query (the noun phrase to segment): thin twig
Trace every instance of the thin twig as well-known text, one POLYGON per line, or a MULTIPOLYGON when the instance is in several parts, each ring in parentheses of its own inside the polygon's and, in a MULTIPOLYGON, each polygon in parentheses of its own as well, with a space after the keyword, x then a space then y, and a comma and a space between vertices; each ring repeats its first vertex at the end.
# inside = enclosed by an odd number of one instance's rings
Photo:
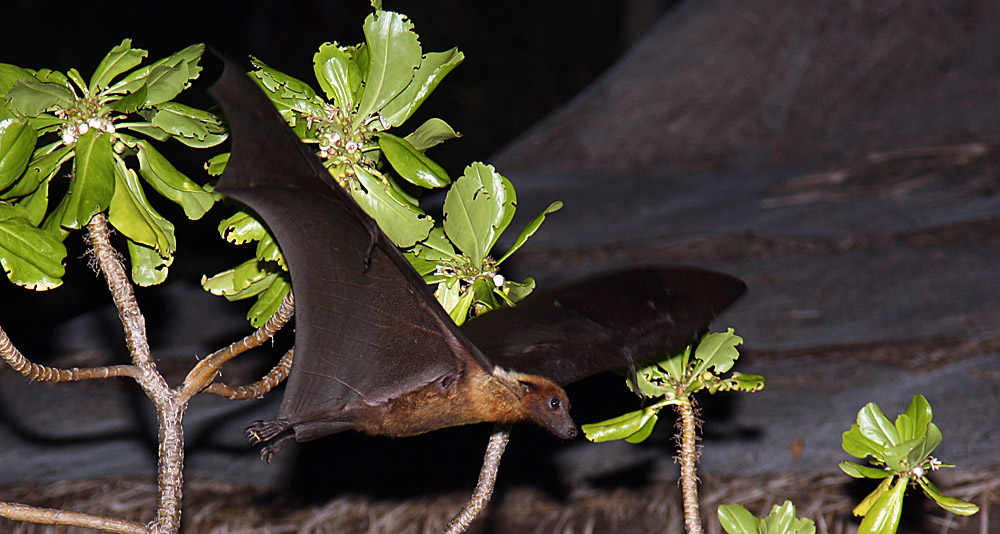
MULTIPOLYGON (((294 313, 294 300, 293 293, 289 292, 270 319, 252 334, 212 354, 197 364, 187 376, 180 389, 180 399, 185 402, 200 391, 209 386, 216 377, 222 365, 233 358, 251 349, 261 345, 269 339, 289 321, 294 313)), ((279 377, 276 372, 283 364, 280 363, 258 383, 267 381, 269 377, 278 380, 259 393, 246 398, 253 398, 264 394, 287 377, 287 372, 279 377)), ((229 387, 223 386, 208 392, 223 396, 229 396, 218 391, 229 387)))
POLYGON ((135 378, 138 374, 138 368, 131 365, 120 365, 89 368, 77 368, 63 369, 36 364, 27 359, 13 344, 3 329, 0 327, 0 356, 16 371, 33 380, 48 382, 66 382, 115 377, 130 377, 135 378))
POLYGON ((245 386, 230 386, 223 383, 212 383, 201 392, 225 397, 231 400, 247 400, 260 397, 268 392, 287 378, 294 358, 294 348, 286 352, 275 367, 270 370, 261 380, 245 386))
POLYGON ((462 509, 448 524, 442 534, 459 534, 464 533, 489 502, 493 492, 500 461, 509 440, 511 429, 511 424, 496 424, 487 447, 478 483, 470 499, 462 509))
POLYGON ((147 534, 146 526, 136 522, 82 513, 10 503, 0 501, 0 516, 13 520, 41 524, 75 526, 123 534, 147 534))

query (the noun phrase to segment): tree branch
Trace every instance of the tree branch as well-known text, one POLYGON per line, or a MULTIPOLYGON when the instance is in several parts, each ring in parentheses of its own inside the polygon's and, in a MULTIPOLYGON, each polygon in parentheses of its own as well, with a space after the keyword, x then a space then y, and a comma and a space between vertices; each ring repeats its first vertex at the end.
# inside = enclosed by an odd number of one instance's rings
POLYGON ((479 480, 470 499, 462 509, 448 524, 442 534, 460 534, 465 532, 490 501, 495 485, 499 464, 508 442, 512 426, 508 424, 496 424, 485 454, 479 480))
POLYGON ((202 392, 225 397, 231 400, 248 400, 262 396, 286 379, 290 371, 294 356, 294 348, 286 352, 275 367, 260 380, 248 385, 235 387, 220 383, 213 383, 207 386, 202 392))
MULTIPOLYGON (((180 399, 185 402, 200 391, 210 386, 224 363, 245 352, 262 344, 269 339, 289 321, 294 313, 294 300, 293 293, 289 292, 269 320, 252 334, 214 353, 198 363, 186 377, 180 389, 180 399)), ((267 384, 269 380, 277 380, 258 394, 243 398, 234 397, 220 391, 231 391, 234 389, 222 384, 208 392, 238 400, 260 396, 268 391, 287 377, 287 368, 282 375, 279 370, 287 357, 289 359, 287 366, 291 366, 290 353, 286 353, 276 367, 257 383, 245 387, 264 387, 257 384, 267 384)))
POLYGON ((0 516, 12 520, 41 524, 75 526, 123 534, 147 534, 146 526, 136 522, 82 513, 65 511, 4 502, 0 501, 0 516))
POLYGON ((681 485, 686 529, 687 534, 703 534, 703 527, 700 515, 697 484, 696 465, 698 458, 698 454, 696 446, 698 421, 692 399, 688 397, 685 401, 674 405, 680 417, 681 432, 679 436, 680 440, 680 481, 681 485))
POLYGON ((0 356, 16 371, 33 380, 48 382, 66 382, 115 377, 130 377, 135 378, 138 374, 138 369, 132 365, 120 365, 89 368, 77 368, 63 369, 36 364, 27 359, 13 344, 3 329, 0 327, 0 356))

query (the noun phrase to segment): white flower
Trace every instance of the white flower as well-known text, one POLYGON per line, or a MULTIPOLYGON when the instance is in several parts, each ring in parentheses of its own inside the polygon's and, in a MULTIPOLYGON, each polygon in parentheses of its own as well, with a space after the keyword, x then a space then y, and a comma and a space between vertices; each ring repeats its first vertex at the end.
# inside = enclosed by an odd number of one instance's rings
POLYGON ((85 134, 89 131, 90 126, 86 123, 80 123, 76 125, 75 126, 80 136, 81 136, 85 134))
POLYGON ((500 274, 495 274, 492 279, 495 286, 495 287, 499 288, 503 287, 503 286, 505 282, 505 278, 500 274))

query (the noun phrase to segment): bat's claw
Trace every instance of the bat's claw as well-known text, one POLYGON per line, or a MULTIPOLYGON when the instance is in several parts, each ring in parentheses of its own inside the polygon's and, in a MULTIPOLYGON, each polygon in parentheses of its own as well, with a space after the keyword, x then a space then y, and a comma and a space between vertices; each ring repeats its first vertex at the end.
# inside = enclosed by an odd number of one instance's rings
POLYGON ((295 438, 293 435, 288 435, 272 443, 270 443, 262 448, 260 454, 261 459, 267 463, 270 463, 272 457, 276 454, 290 441, 295 438))
POLYGON ((253 422, 244 432, 246 439, 253 445, 255 445, 269 441, 288 429, 289 425, 276 421, 262 421, 258 420, 253 422))

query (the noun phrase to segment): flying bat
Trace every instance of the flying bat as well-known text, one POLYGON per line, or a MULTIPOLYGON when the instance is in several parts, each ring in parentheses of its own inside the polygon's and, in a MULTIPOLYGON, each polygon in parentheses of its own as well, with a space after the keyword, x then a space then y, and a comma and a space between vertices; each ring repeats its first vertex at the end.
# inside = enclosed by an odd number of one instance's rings
POLYGON ((412 436, 447 427, 484 422, 507 423, 530 420, 566 440, 579 433, 569 413, 570 404, 562 385, 601 371, 624 367, 634 370, 635 362, 690 343, 719 312, 742 294, 744 282, 724 274, 684 268, 649 268, 601 276, 549 293, 530 297, 515 307, 486 313, 459 329, 433 296, 431 290, 370 216, 337 184, 309 147, 300 141, 259 88, 232 62, 226 59, 224 74, 209 90, 227 116, 232 143, 231 156, 215 190, 255 210, 277 240, 287 262, 295 298, 295 355, 277 419, 252 423, 246 433, 253 443, 268 442, 261 454, 267 459, 291 439, 302 442, 347 430, 390 436, 412 436))

